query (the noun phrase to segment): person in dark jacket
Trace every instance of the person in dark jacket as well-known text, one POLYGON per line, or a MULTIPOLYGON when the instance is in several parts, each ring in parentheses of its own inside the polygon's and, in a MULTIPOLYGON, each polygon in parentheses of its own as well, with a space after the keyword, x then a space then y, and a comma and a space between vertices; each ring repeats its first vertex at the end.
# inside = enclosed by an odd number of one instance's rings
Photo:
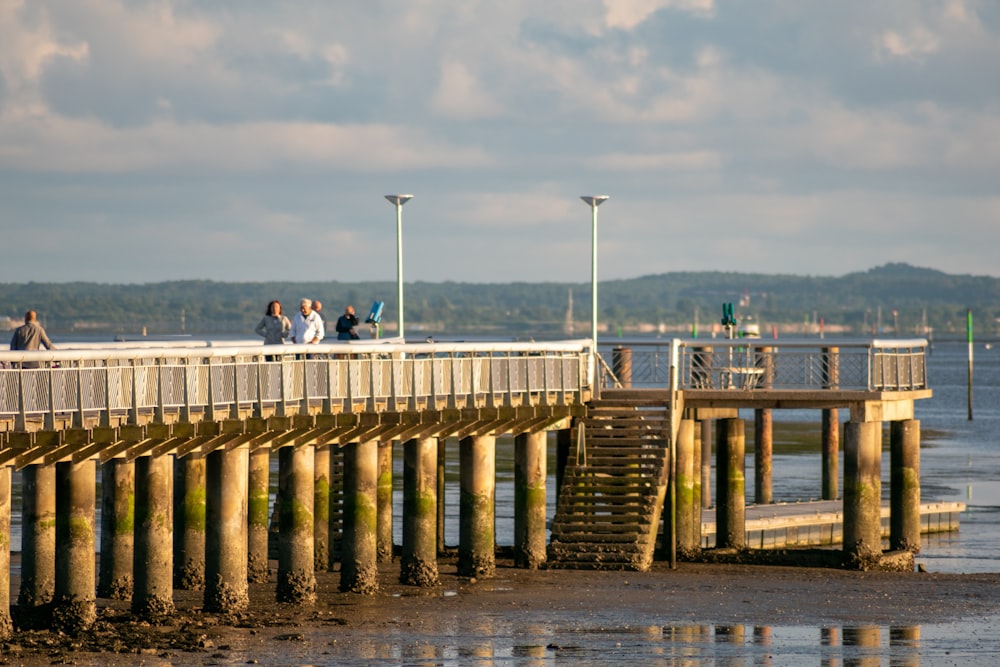
POLYGON ((344 340, 359 339, 360 337, 354 328, 360 323, 355 314, 355 310, 352 305, 348 305, 345 310, 344 314, 339 317, 336 323, 335 328, 337 332, 337 336, 339 340, 344 340))

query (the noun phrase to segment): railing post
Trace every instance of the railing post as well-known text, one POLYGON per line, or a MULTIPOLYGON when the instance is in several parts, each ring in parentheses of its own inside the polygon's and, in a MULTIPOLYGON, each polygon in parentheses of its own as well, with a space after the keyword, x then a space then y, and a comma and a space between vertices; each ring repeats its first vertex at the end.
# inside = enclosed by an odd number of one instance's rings
POLYGON ((48 371, 46 375, 47 382, 49 410, 45 418, 45 429, 54 430, 55 426, 55 414, 56 410, 55 405, 54 378, 54 370, 50 361, 47 367, 48 371))
POLYGON ((83 382, 83 360, 76 360, 76 368, 77 410, 73 419, 73 425, 78 428, 82 428, 84 424, 84 405, 83 382))
POLYGON ((164 419, 164 401, 163 378, 163 358, 158 356, 155 360, 157 377, 157 405, 154 412, 154 417, 156 421, 162 423, 164 419))
POLYGON ((138 373, 136 363, 137 360, 133 358, 134 359, 130 359, 131 375, 131 404, 129 410, 129 420, 131 424, 138 424, 138 394, 137 389, 138 373))

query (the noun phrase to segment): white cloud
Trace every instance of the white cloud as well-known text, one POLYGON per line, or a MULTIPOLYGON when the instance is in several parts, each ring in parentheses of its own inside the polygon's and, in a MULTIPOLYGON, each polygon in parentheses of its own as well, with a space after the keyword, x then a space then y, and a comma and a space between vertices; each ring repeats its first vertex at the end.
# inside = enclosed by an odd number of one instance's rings
POLYGON ((670 8, 705 16, 711 16, 715 9, 714 0, 603 0, 606 14, 605 18, 606 24, 609 28, 631 30, 645 21, 656 12, 670 8))
POLYGON ((484 91, 482 86, 464 63, 449 61, 441 64, 441 75, 438 87, 432 94, 430 103, 433 110, 445 117, 469 120, 495 117, 502 115, 503 111, 497 101, 484 91))

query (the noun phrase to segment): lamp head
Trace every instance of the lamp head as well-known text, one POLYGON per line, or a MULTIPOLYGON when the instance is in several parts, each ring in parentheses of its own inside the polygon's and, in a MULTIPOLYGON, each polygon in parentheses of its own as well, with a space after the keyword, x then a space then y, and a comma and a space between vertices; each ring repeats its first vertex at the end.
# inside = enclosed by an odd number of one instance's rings
POLYGON ((601 204, 608 199, 609 199, 609 195, 598 195, 594 196, 581 196, 581 199, 585 202, 590 206, 595 208, 601 204))
POLYGON ((397 206, 402 206, 414 196, 411 194, 398 194, 394 195, 385 195, 385 198, 391 203, 397 206))

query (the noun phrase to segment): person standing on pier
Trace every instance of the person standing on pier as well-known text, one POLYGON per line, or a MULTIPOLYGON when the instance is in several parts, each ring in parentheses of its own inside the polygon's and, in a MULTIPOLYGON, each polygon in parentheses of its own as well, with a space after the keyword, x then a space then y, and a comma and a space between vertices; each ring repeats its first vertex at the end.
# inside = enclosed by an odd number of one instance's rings
POLYGON ((277 300, 273 300, 268 304, 265 315, 255 329, 255 333, 263 337, 265 345, 280 344, 284 344, 284 339, 288 338, 291 330, 291 323, 287 317, 283 315, 281 303, 277 300))
POLYGON ((326 318, 322 311, 322 303, 318 300, 313 300, 311 306, 312 310, 317 313, 324 323, 324 328, 326 324, 326 318))
POLYGON ((319 314, 312 310, 312 300, 303 298, 300 302, 300 308, 292 322, 290 336, 293 344, 313 344, 318 343, 325 337, 325 331, 323 321, 319 314))
POLYGON ((348 340, 361 338, 354 328, 360 323, 355 314, 355 310, 352 305, 348 305, 343 315, 339 317, 335 325, 339 340, 348 340))
POLYGON ((55 348, 49 339, 44 329, 37 321, 37 313, 33 310, 28 310, 25 314, 24 318, 25 324, 15 329, 10 344, 10 350, 21 350, 25 351, 38 350, 43 346, 50 351, 55 348))

